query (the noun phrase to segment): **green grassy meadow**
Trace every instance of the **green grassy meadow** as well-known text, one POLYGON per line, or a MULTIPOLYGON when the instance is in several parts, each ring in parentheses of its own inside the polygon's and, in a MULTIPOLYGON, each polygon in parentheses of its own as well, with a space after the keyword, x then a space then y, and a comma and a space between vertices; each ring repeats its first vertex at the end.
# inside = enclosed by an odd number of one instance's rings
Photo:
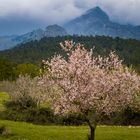
MULTIPOLYGON (((12 135, 8 137, 0 136, 0 140, 86 140, 89 130, 87 126, 78 126, 80 127, 72 126, 45 126, 35 125, 27 123, 19 122, 15 122, 3 120, 1 120, 0 123, 2 125, 6 125, 11 131, 13 135, 12 135)), ((127 127, 123 127, 99 126, 96 131, 96 140, 139 140, 140 138, 140 127, 133 127, 131 128, 127 127)))
MULTIPOLYGON (((0 140, 86 140, 87 138, 87 134, 89 134, 89 130, 88 126, 48 126, 34 125, 29 123, 19 122, 10 121, 4 120, 0 120, 0 126, 4 125, 11 131, 12 135, 7 136, 9 137, 1 136, 0 134, 0 140)), ((140 127, 129 127, 103 126, 98 126, 96 132, 96 140, 140 140, 140 127)), ((4 106, 2 104, 6 99, 7 101, 9 97, 8 96, 6 93, 0 93, 0 110, 4 110, 4 106)))

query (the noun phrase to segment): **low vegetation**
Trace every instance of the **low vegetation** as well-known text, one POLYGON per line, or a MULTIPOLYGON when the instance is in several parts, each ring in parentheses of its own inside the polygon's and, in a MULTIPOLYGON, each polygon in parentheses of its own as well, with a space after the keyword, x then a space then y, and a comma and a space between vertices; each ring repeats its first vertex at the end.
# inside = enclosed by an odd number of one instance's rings
MULTIPOLYGON (((115 121, 112 119, 118 119, 118 124, 122 124, 122 119, 120 119, 123 115, 129 117, 130 113, 134 113, 136 118, 140 116, 140 100, 139 96, 140 88, 140 77, 134 70, 123 64, 117 55, 112 51, 106 56, 101 56, 94 53, 93 49, 89 50, 84 48, 84 46, 80 44, 76 44, 72 41, 65 41, 64 44, 60 43, 62 49, 64 50, 65 54, 64 56, 56 55, 48 60, 42 60, 41 69, 36 70, 39 72, 37 75, 31 75, 34 71, 31 67, 31 73, 26 72, 26 68, 30 71, 30 66, 28 69, 28 65, 19 67, 22 75, 18 74, 18 77, 12 80, 3 83, 3 87, 7 88, 8 95, 10 96, 10 100, 5 102, 2 99, 0 103, 5 105, 5 109, 1 104, 1 119, 5 119, 19 121, 31 122, 36 124, 59 125, 73 125, 88 124, 90 129, 90 133, 87 137, 88 140, 94 140, 95 136, 95 131, 99 124, 115 124, 115 121), (25 71, 22 71, 24 67, 25 71)), ((7 128, 8 127, 2 124, 2 130, 1 134, 3 137, 3 133, 9 135, 10 133, 7 128)), ((132 123, 128 121, 132 118, 126 118, 127 125, 132 123)), ((69 135, 65 137, 65 131, 63 138, 67 139, 71 136, 69 135)), ((82 136, 77 134, 77 138, 82 136)))
POLYGON ((20 75, 25 75, 27 74, 31 76, 32 78, 38 76, 40 73, 39 69, 40 70, 39 66, 29 63, 25 63, 19 64, 10 60, 0 59, 0 81, 8 80, 11 81, 16 80, 19 76, 20 75))
POLYGON ((123 59, 125 64, 129 66, 133 65, 133 66, 140 74, 140 41, 131 39, 111 38, 112 37, 98 36, 94 36, 96 37, 90 36, 65 36, 67 37, 44 38, 39 41, 32 41, 18 46, 9 50, 1 51, 0 52, 0 67, 1 65, 0 74, 0 80, 11 79, 15 79, 19 73, 22 74, 27 73, 31 75, 32 77, 37 75, 38 73, 38 66, 39 68, 42 60, 42 59, 46 59, 50 58, 54 55, 56 54, 60 54, 65 57, 65 52, 59 47, 59 43, 64 41, 65 40, 72 40, 77 43, 81 43, 85 45, 86 49, 89 49, 94 48, 94 51, 96 55, 98 54, 102 56, 106 55, 111 51, 109 50, 115 51, 120 58, 123 59))
MULTIPOLYGON (((0 120, 0 124, 8 126, 11 131, 12 131, 12 134, 9 138, 8 136, 8 140, 85 140, 87 139, 87 134, 89 134, 89 128, 86 126, 45 126, 35 125, 27 123, 16 122, 0 120)), ((140 136, 140 127, 130 127, 132 126, 126 127, 100 126, 98 128, 97 126, 96 140, 139 140, 140 136)), ((5 137, 0 135, 0 140, 7 140, 5 137)))

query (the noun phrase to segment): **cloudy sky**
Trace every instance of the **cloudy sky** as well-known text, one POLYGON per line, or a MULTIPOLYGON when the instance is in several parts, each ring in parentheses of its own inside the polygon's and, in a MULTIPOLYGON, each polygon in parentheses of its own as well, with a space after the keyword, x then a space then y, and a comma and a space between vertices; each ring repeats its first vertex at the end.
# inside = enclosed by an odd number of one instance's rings
POLYGON ((0 0, 0 35, 20 34, 25 33, 32 30, 40 27, 41 28, 45 28, 47 25, 56 23, 60 25, 62 25, 66 22, 80 15, 86 11, 87 10, 96 6, 100 6, 103 10, 107 12, 111 19, 111 20, 116 21, 123 24, 127 24, 140 25, 140 0, 120 0, 122 1, 116 0, 0 0))

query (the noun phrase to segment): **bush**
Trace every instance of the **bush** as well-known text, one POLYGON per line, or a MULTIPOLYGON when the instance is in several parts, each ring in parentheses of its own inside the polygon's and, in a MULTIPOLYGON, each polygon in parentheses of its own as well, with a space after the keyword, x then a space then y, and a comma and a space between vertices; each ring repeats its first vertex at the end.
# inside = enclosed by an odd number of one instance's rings
POLYGON ((128 108, 125 109, 120 116, 122 118, 119 120, 122 125, 140 125, 140 112, 137 112, 128 107, 128 108))
POLYGON ((80 114, 71 114, 67 116, 63 117, 62 116, 54 115, 53 109, 52 111, 49 107, 44 107, 40 108, 35 106, 33 108, 33 103, 29 102, 28 107, 26 103, 26 107, 19 104, 19 103, 11 101, 10 101, 5 104, 6 108, 7 109, 3 112, 1 112, 1 119, 5 119, 17 121, 21 121, 30 122, 36 124, 53 124, 70 125, 78 125, 85 124, 85 118, 80 114))
POLYGON ((72 113, 74 114, 70 114, 67 116, 63 117, 63 124, 66 125, 79 125, 86 124, 86 119, 80 114, 72 113))
POLYGON ((103 115, 101 119, 100 120, 100 124, 113 125, 123 125, 127 126, 129 125, 133 125, 137 126, 135 125, 140 125, 140 111, 135 111, 132 109, 128 107, 129 108, 127 108, 121 112, 112 114, 110 117, 106 116, 103 115))
POLYGON ((21 99, 18 101, 7 101, 5 104, 5 106, 7 109, 18 110, 16 111, 30 108, 37 108, 36 102, 33 102, 35 101, 30 98, 31 97, 26 98, 28 97, 24 97, 23 99, 22 97, 22 101, 21 103, 21 99))
POLYGON ((3 125, 1 126, 0 127, 0 135, 3 136, 7 137, 13 134, 12 133, 11 131, 7 126, 3 125))
POLYGON ((46 101, 48 98, 47 94, 48 96, 49 90, 48 92, 49 83, 46 82, 46 85, 41 87, 40 82, 41 77, 37 77, 31 78, 30 76, 26 75, 24 76, 19 76, 19 78, 15 81, 8 84, 7 85, 9 89, 9 92, 8 92, 12 102, 10 103, 16 104, 21 108, 27 108, 31 106, 34 107, 36 107, 40 106, 41 103, 46 102, 46 101))
MULTIPOLYGON (((28 106, 21 108, 21 105, 18 104, 14 102, 8 102, 6 105, 7 109, 3 112, 0 112, 1 119, 6 119, 10 120, 19 121, 30 122, 36 124, 41 124, 45 125, 48 124, 52 124, 71 125, 81 125, 86 124, 86 119, 80 114, 70 114, 66 116, 60 116, 54 115, 54 112, 48 107, 41 107, 43 108, 33 107, 32 103, 31 102, 28 106)), ((102 117, 100 120, 99 124, 114 125, 140 125, 140 112, 135 112, 129 108, 128 108, 121 113, 112 114, 111 117, 106 116, 102 116, 102 117)))
POLYGON ((6 119, 10 120, 19 121, 30 122, 36 124, 51 124, 56 122, 57 124, 58 122, 57 117, 55 117, 54 113, 53 115, 53 111, 49 108, 33 108, 31 107, 27 108, 23 108, 11 106, 12 107, 7 108, 3 113, 2 111, 1 119, 6 119))

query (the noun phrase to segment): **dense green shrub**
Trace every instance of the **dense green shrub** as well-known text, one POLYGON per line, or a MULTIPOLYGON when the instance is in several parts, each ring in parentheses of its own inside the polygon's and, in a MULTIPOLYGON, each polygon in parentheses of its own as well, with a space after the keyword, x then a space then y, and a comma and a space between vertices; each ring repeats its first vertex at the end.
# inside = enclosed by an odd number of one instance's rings
POLYGON ((34 108, 38 106, 36 106, 36 102, 33 102, 35 101, 30 98, 31 97, 26 98, 28 97, 24 97, 22 100, 22 103, 21 100, 17 101, 9 101, 5 103, 6 108, 14 110, 21 110, 30 108, 34 108), (24 99, 25 98, 27 99, 24 99))
POLYGON ((29 63, 25 63, 19 64, 15 62, 10 60, 2 59, 0 57, 0 81, 8 80, 11 81, 16 80, 19 76, 20 75, 27 75, 27 74, 31 77, 33 78, 40 75, 40 67, 34 64, 29 63))
POLYGON ((103 115, 101 119, 100 120, 100 124, 113 125, 127 125, 125 126, 130 125, 140 125, 140 113, 139 111, 135 111, 128 107, 129 108, 127 108, 123 111, 119 113, 115 113, 113 114, 109 117, 103 115))
POLYGON ((79 125, 86 124, 86 119, 84 118, 85 117, 80 114, 70 114, 70 115, 63 117, 63 124, 68 125, 79 125))
POLYGON ((26 106, 22 106, 20 102, 9 101, 5 103, 6 110, 2 112, 1 113, 1 118, 4 119, 12 120, 16 121, 20 121, 31 122, 37 124, 53 124, 70 125, 80 125, 85 124, 85 118, 80 114, 71 114, 67 116, 59 117, 61 116, 56 116, 53 111, 48 106, 47 108, 43 107, 36 107, 33 102, 28 100, 29 102, 26 103, 26 106))
MULTIPOLYGON (((7 103, 6 105, 7 109, 3 112, 0 112, 0 115, 1 119, 5 119, 17 121, 21 121, 30 122, 36 124, 41 124, 45 125, 50 124, 71 125, 82 125, 86 124, 86 119, 80 114, 71 114, 67 116, 56 116, 50 108, 38 108, 30 106, 30 108, 28 105, 28 108, 22 108, 16 104, 12 103, 7 103)), ((133 111, 129 108, 127 108, 124 112, 117 114, 112 114, 112 116, 110 118, 106 116, 102 116, 102 117, 100 120, 100 124, 113 125, 140 125, 140 112, 137 112, 133 111)))
POLYGON ((6 137, 10 136, 11 134, 12 136, 12 133, 10 129, 6 126, 5 125, 1 125, 0 128, 0 135, 6 137))
POLYGON ((11 108, 9 108, 3 112, 1 117, 3 118, 1 119, 6 119, 10 120, 19 121, 31 122, 37 124, 48 124, 55 123, 56 119, 54 113, 53 115, 53 111, 49 108, 33 108, 19 109, 18 107, 18 109, 15 107, 11 108))
POLYGON ((127 108, 117 117, 121 119, 118 119, 118 122, 120 122, 120 124, 125 125, 140 125, 140 112, 135 111, 128 107, 129 108, 127 108))

